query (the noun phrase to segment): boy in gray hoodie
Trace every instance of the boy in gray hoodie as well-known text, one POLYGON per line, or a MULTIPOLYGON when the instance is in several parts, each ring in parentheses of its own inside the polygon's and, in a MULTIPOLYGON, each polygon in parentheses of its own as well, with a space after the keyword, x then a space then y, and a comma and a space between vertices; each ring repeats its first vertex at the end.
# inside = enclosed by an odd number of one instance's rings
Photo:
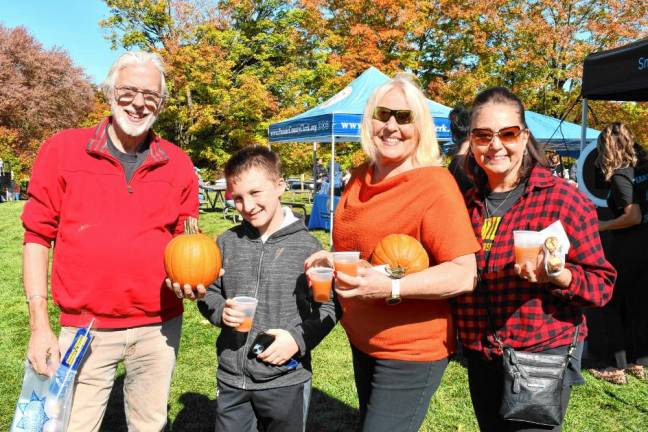
POLYGON ((216 431, 253 431, 258 421, 265 431, 297 432, 305 429, 311 386, 311 363, 310 352, 331 330, 337 321, 337 312, 332 298, 326 303, 315 303, 310 295, 304 271, 304 260, 313 253, 322 249, 320 242, 309 234, 303 222, 292 214, 290 209, 281 207, 280 198, 285 189, 285 183, 281 175, 281 164, 277 154, 264 147, 246 147, 231 157, 225 167, 225 177, 236 208, 244 219, 243 223, 223 233, 217 240, 223 259, 224 274, 208 288, 205 297, 198 301, 199 310, 211 323, 222 328, 216 343, 218 361, 216 431), (250 333, 237 332, 236 327, 243 322, 243 314, 232 307, 234 296, 253 296, 259 300, 250 333), (275 339, 259 354, 251 350, 260 333, 275 339))

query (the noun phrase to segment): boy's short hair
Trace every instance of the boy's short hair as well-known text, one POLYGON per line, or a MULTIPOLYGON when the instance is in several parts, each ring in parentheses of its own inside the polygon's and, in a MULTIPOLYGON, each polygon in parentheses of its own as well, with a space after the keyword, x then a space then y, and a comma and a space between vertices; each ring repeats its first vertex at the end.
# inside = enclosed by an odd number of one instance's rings
POLYGON ((263 146, 249 146, 241 149, 231 156, 225 166, 224 170, 226 181, 230 182, 240 176, 245 172, 253 168, 262 168, 270 177, 278 179, 282 177, 282 165, 280 159, 277 154, 268 148, 263 146))

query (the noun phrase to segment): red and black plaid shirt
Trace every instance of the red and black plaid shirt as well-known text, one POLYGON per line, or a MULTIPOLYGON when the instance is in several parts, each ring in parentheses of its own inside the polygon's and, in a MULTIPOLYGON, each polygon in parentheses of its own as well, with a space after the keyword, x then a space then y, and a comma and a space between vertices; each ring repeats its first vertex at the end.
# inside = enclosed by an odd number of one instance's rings
MULTIPOLYGON (((603 306, 611 297, 617 272, 605 258, 599 238, 597 215, 591 201, 574 186, 554 176, 545 168, 534 167, 523 195, 502 218, 487 261, 483 249, 477 253, 477 264, 482 276, 482 282, 474 292, 455 298, 455 314, 460 340, 470 349, 484 352, 487 356, 500 353, 488 323, 486 302, 499 337, 504 344, 520 349, 535 352, 570 344, 576 324, 581 323, 579 341, 585 338, 587 330, 581 308, 591 306, 603 306), (562 222, 571 244, 566 260, 566 266, 572 273, 572 282, 568 288, 562 289, 551 283, 543 284, 531 283, 515 275, 514 258, 513 230, 542 230, 557 220, 562 222)), ((483 193, 474 188, 467 192, 467 204, 475 234, 480 240, 484 214, 484 202, 483 193)))

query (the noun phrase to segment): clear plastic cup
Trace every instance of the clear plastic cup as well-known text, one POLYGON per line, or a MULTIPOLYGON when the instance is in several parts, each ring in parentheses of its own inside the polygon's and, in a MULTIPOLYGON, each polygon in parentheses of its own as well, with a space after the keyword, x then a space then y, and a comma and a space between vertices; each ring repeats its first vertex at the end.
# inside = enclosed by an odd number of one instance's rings
POLYGON ((238 296, 233 298, 234 302, 233 309, 241 311, 245 314, 243 322, 238 326, 234 329, 239 332, 248 332, 251 330, 254 316, 258 302, 257 298, 245 296, 238 296))
MULTIPOLYGON (((360 255, 360 251, 349 251, 345 252, 333 252, 334 264, 335 271, 344 273, 350 276, 357 276, 357 272, 360 255)), ((349 288, 347 285, 336 280, 337 287, 342 289, 349 288)))
POLYGON ((542 249, 543 241, 542 235, 538 232, 534 231, 513 230, 515 257, 515 263, 519 265, 523 265, 527 262, 531 262, 531 266, 535 271, 537 264, 537 257, 542 249))
POLYGON ((314 300, 319 303, 324 303, 329 301, 331 296, 333 274, 334 270, 332 268, 324 267, 315 267, 310 269, 308 273, 311 283, 311 287, 314 300))

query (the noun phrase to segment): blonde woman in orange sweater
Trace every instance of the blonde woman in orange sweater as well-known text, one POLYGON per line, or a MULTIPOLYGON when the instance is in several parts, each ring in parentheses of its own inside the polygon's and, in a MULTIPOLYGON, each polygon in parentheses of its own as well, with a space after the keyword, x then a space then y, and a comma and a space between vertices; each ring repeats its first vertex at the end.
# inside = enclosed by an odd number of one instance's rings
MULTIPOLYGON (((475 252, 480 248, 474 236, 463 199, 453 178, 442 165, 433 122, 423 92, 405 76, 397 76, 375 90, 364 111, 361 139, 368 161, 355 170, 342 196, 335 215, 333 239, 335 251, 360 251, 361 258, 368 260, 378 242, 387 235, 396 233, 412 235, 422 243, 430 258, 430 267, 418 273, 410 274, 399 280, 392 279, 371 268, 359 268, 356 278, 337 271, 337 282, 344 284, 345 289, 337 288, 336 293, 343 310, 342 324, 350 340, 363 431, 417 431, 424 420, 430 400, 438 386, 455 344, 450 308, 446 299, 473 290, 476 276, 475 252)), ((332 253, 320 252, 308 258, 305 266, 333 265, 332 253)))

